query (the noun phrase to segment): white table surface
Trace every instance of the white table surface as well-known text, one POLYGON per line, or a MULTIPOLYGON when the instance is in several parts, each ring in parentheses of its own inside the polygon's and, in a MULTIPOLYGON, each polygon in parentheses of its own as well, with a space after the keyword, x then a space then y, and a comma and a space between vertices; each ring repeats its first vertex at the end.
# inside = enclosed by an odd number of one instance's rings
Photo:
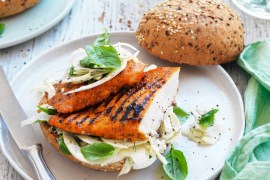
MULTIPOLYGON (((60 23, 44 34, 38 37, 21 44, 8 48, 0 50, 0 64, 4 69, 10 81, 20 69, 40 54, 49 49, 64 42, 84 36, 96 33, 102 32, 104 27, 108 28, 109 31, 135 31, 143 13, 160 1, 161 0, 78 0, 71 11, 60 23)), ((247 44, 270 37, 270 21, 256 19, 239 11, 230 1, 225 0, 240 16, 245 28, 245 44, 247 44)), ((230 63, 223 66, 225 69, 231 76, 239 89, 242 95, 246 87, 249 76, 234 63, 230 63)), ((0 150, 0 180, 19 180, 23 179, 11 166, 0 150)))

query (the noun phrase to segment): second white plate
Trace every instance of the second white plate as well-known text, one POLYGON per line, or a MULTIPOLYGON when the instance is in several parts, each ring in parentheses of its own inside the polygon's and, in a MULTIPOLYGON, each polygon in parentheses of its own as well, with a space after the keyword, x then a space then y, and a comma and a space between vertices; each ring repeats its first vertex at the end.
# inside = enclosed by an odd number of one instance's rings
MULTIPOLYGON (((179 106, 188 111, 193 111, 198 106, 208 109, 215 108, 219 109, 218 118, 224 118, 224 131, 219 142, 212 146, 200 146, 184 137, 180 138, 174 148, 182 150, 187 158, 189 173, 187 179, 212 179, 216 177, 223 166, 225 160, 228 155, 242 136, 244 124, 244 118, 242 100, 240 94, 231 78, 220 66, 198 67, 182 66, 179 85, 179 92, 176 99, 179 106)), ((27 65, 16 77, 12 83, 12 87, 18 99, 28 116, 33 115, 36 110, 36 106, 39 100, 38 96, 33 92, 33 88, 39 84, 45 78, 56 72, 67 68, 69 64, 68 59, 71 52, 92 42, 97 36, 94 35, 73 41, 52 49, 27 65)), ((112 173, 101 172, 82 167, 60 155, 45 139, 39 127, 36 123, 33 127, 33 132, 29 132, 29 136, 37 136, 40 140, 44 148, 44 154, 45 160, 57 179, 63 179, 67 180, 78 179, 89 179, 93 180, 98 179, 106 180, 117 179, 118 172, 112 173)), ((1 122, 2 126, 0 134, 0 141, 3 152, 10 162, 23 177, 28 178, 36 178, 31 166, 19 151, 2 120, 1 122)), ((177 66, 177 65, 160 60, 150 55, 144 50, 138 46, 134 33, 125 33, 112 33, 111 38, 112 42, 125 42, 133 45, 140 50, 139 58, 148 64, 155 64, 159 66, 177 66)), ((118 179, 140 180, 145 179, 149 180, 154 179, 163 179, 164 177, 160 162, 157 161, 154 165, 142 170, 133 171, 127 175, 122 176, 118 179)))
POLYGON ((270 20, 270 12, 269 7, 267 10, 267 1, 264 2, 265 4, 264 3, 263 5, 263 1, 259 1, 239 0, 232 0, 233 3, 241 10, 247 14, 253 16, 253 17, 268 20, 270 20))
POLYGON ((0 19, 0 23, 5 23, 5 29, 4 33, 0 36, 0 49, 8 47, 24 42, 33 38, 43 33, 51 28, 63 19, 66 14, 70 11, 74 4, 76 0, 57 0, 57 2, 53 0, 41 0, 37 5, 30 9, 22 13, 12 16, 6 18, 0 19))

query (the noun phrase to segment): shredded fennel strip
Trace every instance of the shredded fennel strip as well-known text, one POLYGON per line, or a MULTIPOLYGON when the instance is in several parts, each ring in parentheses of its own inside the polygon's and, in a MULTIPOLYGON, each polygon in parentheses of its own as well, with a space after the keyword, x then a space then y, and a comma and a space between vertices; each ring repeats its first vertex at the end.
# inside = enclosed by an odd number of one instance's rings
POLYGON ((91 79, 92 79, 91 73, 89 70, 89 72, 81 76, 75 77, 73 77, 69 79, 63 81, 63 83, 66 83, 71 82, 75 84, 87 81, 91 79))
POLYGON ((124 46, 125 46, 130 48, 135 51, 138 51, 138 49, 133 46, 132 45, 128 43, 123 43, 119 42, 113 45, 114 47, 121 46, 119 47, 124 46))
POLYGON ((118 148, 124 149, 128 149, 128 148, 132 147, 146 143, 148 142, 146 141, 141 141, 131 142, 127 142, 123 140, 119 140, 109 139, 101 138, 103 142, 104 142, 118 148))
POLYGON ((66 145, 68 149, 73 156, 80 161, 85 163, 89 163, 89 161, 85 159, 80 150, 80 148, 76 142, 74 138, 67 133, 63 131, 63 136, 64 142, 66 145))
POLYGON ((183 130, 182 134, 187 137, 191 140, 199 144, 204 145, 212 145, 219 141, 220 137, 220 135, 223 131, 223 126, 219 120, 217 119, 216 118, 215 123, 213 126, 209 127, 202 127, 199 123, 198 121, 201 115, 206 113, 207 111, 207 110, 199 108, 194 112, 193 111, 194 122, 190 125, 188 129, 183 130))
POLYGON ((129 173, 132 168, 133 164, 133 162, 131 158, 126 158, 126 160, 119 174, 118 173, 118 177, 125 174, 129 173))
POLYGON ((38 92, 43 93, 47 92, 48 94, 48 98, 49 98, 53 97, 56 93, 56 91, 53 85, 54 85, 54 82, 51 82, 47 80, 43 82, 44 83, 34 88, 34 90, 36 90, 38 92))
POLYGON ((156 146, 155 148, 155 144, 154 146, 153 141, 151 137, 149 137, 149 141, 152 149, 155 153, 160 161, 165 165, 168 163, 164 156, 162 156, 162 155, 157 148, 156 146))
POLYGON ((80 135, 76 135, 79 139, 88 144, 93 144, 99 142, 100 142, 100 141, 96 139, 91 137, 92 136, 80 135))
POLYGON ((81 60, 87 56, 87 54, 85 50, 86 49, 80 48, 76 50, 71 53, 69 58, 70 60, 69 59, 70 64, 73 64, 71 65, 76 66, 78 63, 79 65, 80 60, 81 60))
POLYGON ((48 121, 50 117, 50 115, 48 115, 45 113, 43 112, 38 113, 36 116, 34 116, 22 121, 21 123, 21 127, 25 127, 24 126, 32 124, 38 120, 41 120, 48 121))
POLYGON ((70 77, 69 77, 64 80, 63 79, 63 83, 66 83, 73 82, 71 83, 75 84, 87 81, 92 79, 96 80, 100 80, 104 74, 108 74, 108 70, 104 69, 91 69, 87 68, 75 67, 75 69, 74 74, 78 76, 70 77))
POLYGON ((48 104, 43 104, 39 106, 47 109, 56 109, 54 107, 48 104))
POLYGON ((139 164, 133 164, 133 169, 139 170, 137 169, 143 169, 151 165, 156 161, 157 157, 155 153, 153 152, 154 153, 150 153, 150 154, 152 157, 142 163, 138 165, 139 164))
POLYGON ((150 65, 146 67, 145 66, 144 72, 148 72, 149 71, 157 68, 158 67, 154 64, 152 64, 150 65))
POLYGON ((116 43, 115 45, 113 45, 117 50, 120 54, 120 57, 124 58, 126 60, 130 60, 132 59, 136 61, 137 59, 138 61, 137 57, 139 53, 139 50, 137 49, 133 46, 127 43, 121 43, 120 42, 116 43), (124 46, 128 47, 133 50, 136 52, 133 55, 127 50, 121 47, 124 46))

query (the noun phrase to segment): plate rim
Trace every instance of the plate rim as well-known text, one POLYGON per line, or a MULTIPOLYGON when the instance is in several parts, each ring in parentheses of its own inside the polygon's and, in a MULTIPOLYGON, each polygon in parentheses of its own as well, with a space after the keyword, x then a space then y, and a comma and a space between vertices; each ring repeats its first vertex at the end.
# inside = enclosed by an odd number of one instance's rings
MULTIPOLYGON (((68 41, 50 48, 39 55, 30 62, 25 66, 14 76, 10 82, 12 88, 16 80, 24 71, 41 58, 52 51, 62 47, 62 46, 66 46, 80 40, 91 37, 100 35, 100 32, 96 32, 98 33, 93 33, 89 35, 83 36, 79 38, 76 38, 72 40, 68 41)), ((242 129, 238 130, 240 131, 240 135, 241 136, 237 137, 236 142, 238 143, 241 138, 242 138, 244 133, 245 123, 244 106, 242 97, 239 91, 231 77, 220 65, 213 65, 212 67, 218 68, 216 69, 223 74, 228 81, 228 82, 231 86, 233 90, 231 91, 235 92, 236 97, 237 95, 237 100, 240 104, 240 108, 241 110, 240 114, 241 120, 243 124, 242 129)), ((10 155, 7 149, 6 149, 3 141, 0 141, 0 146, 4 155, 8 160, 9 162, 13 167, 23 178, 28 179, 33 179, 27 175, 18 165, 10 155)), ((135 35, 135 31, 111 31, 110 34, 116 36, 120 34, 122 35, 124 34, 128 36, 133 35, 135 35)), ((0 121, 0 139, 3 139, 3 121, 0 121)), ((212 175, 217 176, 221 171, 224 165, 223 163, 217 170, 215 174, 212 175)), ((6 130, 8 134, 10 134, 7 128, 6 130)), ((212 177, 207 177, 210 178, 212 177)))
POLYGON ((270 20, 270 15, 269 17, 257 15, 254 15, 257 13, 255 13, 250 10, 246 8, 244 8, 242 4, 237 1, 239 0, 231 0, 236 7, 246 14, 247 14, 255 18, 265 20, 270 20))
MULTIPOLYGON (((44 24, 46 25, 27 35, 21 36, 18 37, 18 38, 7 41, 3 43, 0 43, 0 49, 2 49, 14 46, 22 43, 32 39, 44 33, 53 27, 61 21, 72 8, 74 5, 76 1, 77 0, 67 0, 68 4, 64 7, 66 8, 62 10, 60 14, 50 21, 48 21, 48 23, 44 24)), ((15 18, 16 18, 16 16, 12 17, 15 18)), ((35 8, 34 6, 33 8, 35 8)))
MULTIPOLYGON (((27 179, 32 180, 32 178, 28 176, 26 172, 22 170, 19 166, 14 160, 8 151, 8 149, 6 148, 2 148, 5 147, 4 142, 2 141, 0 141, 0 144, 1 150, 5 157, 11 165, 16 171, 17 172, 24 178, 27 179)), ((4 130, 3 128, 3 124, 4 122, 1 116, 0 121, 0 139, 3 139, 4 133, 4 132, 2 131, 7 131, 7 135, 8 133, 12 139, 13 138, 12 136, 6 127, 5 127, 6 129, 4 130)), ((5 124, 4 126, 6 126, 5 124)))
MULTIPOLYGON (((215 176, 216 176, 221 173, 222 170, 224 166, 225 162, 234 149, 237 145, 244 135, 244 131, 246 122, 245 121, 244 104, 243 99, 241 95, 239 90, 234 82, 231 77, 221 65, 215 65, 226 78, 232 86, 234 92, 236 92, 237 97, 237 101, 240 102, 240 107, 239 107, 241 110, 240 114, 243 125, 242 124, 242 129, 240 131, 240 135, 236 140, 237 143, 235 145, 232 149, 230 153, 227 156, 227 157, 222 165, 220 165, 220 166, 216 172, 215 176)), ((212 177, 208 177, 207 179, 211 178, 212 177)))

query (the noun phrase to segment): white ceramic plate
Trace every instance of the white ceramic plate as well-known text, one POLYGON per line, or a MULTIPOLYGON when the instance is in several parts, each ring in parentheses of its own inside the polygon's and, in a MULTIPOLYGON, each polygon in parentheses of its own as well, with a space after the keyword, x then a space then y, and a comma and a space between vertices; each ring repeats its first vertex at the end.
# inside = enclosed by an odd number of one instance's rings
POLYGON ((0 23, 5 23, 5 30, 0 39, 0 49, 12 46, 24 42, 33 38, 43 33, 51 28, 59 22, 70 10, 75 2, 75 0, 57 0, 57 2, 54 0, 41 0, 39 4, 28 10, 22 13, 6 18, 0 19, 0 23))
MULTIPOLYGON (((232 0, 233 3, 241 10, 247 14, 248 14, 256 18, 264 19, 266 20, 270 20, 270 10, 267 9, 267 5, 262 3, 259 2, 261 1, 243 0, 232 0), (253 2, 253 4, 251 3, 249 2, 253 2), (258 4, 255 3, 258 2, 258 4)), ((263 2, 262 0, 261 2, 263 2)))
MULTIPOLYGON (((228 75, 220 66, 202 67, 198 67, 182 66, 179 86, 180 90, 176 98, 179 105, 188 111, 193 111, 198 105, 208 109, 218 106, 219 109, 218 118, 225 118, 224 123, 224 132, 219 142, 212 146, 200 146, 184 137, 181 137, 175 147, 183 151, 187 159, 189 170, 188 179, 212 179, 217 176, 223 165, 225 159, 242 136, 244 123, 243 107, 241 97, 234 83, 228 75)), ((79 48, 91 43, 97 36, 95 35, 76 40, 52 49, 31 62, 20 72, 12 82, 13 89, 19 101, 23 107, 26 113, 30 116, 34 114, 39 100, 38 96, 31 90, 45 78, 58 71, 66 68, 69 64, 68 59, 70 53, 79 48)), ((96 171, 82 167, 58 154, 44 138, 38 125, 33 125, 33 132, 29 132, 29 136, 37 136, 40 140, 44 148, 44 156, 48 165, 57 179, 63 179, 67 180, 78 179, 89 179, 93 180, 98 179, 106 180, 117 179, 117 173, 109 173, 96 171)), ((21 154, 15 144, 2 120, 2 126, 0 140, 3 152, 10 162, 21 175, 26 178, 30 177, 35 178, 34 172, 29 164, 21 154)), ((177 65, 160 60, 150 55, 144 50, 137 45, 134 33, 123 33, 112 33, 111 38, 112 42, 126 42, 131 44, 140 49, 139 58, 149 64, 155 64, 159 66, 177 66, 177 65)), ((127 175, 119 177, 119 179, 139 180, 162 179, 163 175, 161 164, 158 160, 155 164, 143 170, 133 171, 127 175)))

